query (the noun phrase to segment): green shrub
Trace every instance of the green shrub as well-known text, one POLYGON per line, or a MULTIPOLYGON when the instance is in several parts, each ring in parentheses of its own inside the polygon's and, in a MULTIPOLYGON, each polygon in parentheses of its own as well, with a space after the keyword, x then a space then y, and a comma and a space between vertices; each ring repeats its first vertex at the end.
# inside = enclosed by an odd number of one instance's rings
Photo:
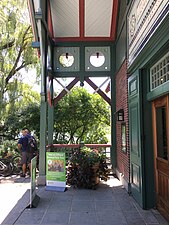
POLYGON ((19 151, 17 147, 17 141, 9 140, 5 140, 5 142, 4 140, 0 146, 0 157, 4 158, 3 157, 13 156, 19 153, 19 151))
POLYGON ((70 158, 68 162, 67 169, 67 184, 69 185, 73 185, 74 187, 85 188, 90 188, 95 189, 96 185, 98 184, 98 180, 102 179, 100 180, 108 181, 109 171, 108 167, 106 163, 106 158, 104 154, 100 153, 96 150, 93 150, 89 148, 84 147, 82 148, 76 149, 70 158))

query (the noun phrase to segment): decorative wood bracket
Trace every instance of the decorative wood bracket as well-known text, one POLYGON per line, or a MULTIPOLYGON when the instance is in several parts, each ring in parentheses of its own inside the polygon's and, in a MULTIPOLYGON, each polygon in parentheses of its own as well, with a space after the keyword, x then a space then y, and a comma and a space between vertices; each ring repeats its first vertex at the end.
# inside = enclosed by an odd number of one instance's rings
POLYGON ((102 90, 98 89, 98 86, 93 83, 94 82, 90 80, 89 77, 85 77, 85 81, 95 90, 97 90, 97 93, 111 106, 111 100, 102 90))

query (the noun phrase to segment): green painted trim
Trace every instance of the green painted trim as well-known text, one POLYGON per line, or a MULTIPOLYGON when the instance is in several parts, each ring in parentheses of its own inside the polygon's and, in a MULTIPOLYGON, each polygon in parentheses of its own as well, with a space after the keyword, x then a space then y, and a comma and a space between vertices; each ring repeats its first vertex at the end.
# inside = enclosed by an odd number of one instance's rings
POLYGON ((77 41, 73 42, 58 42, 54 44, 54 47, 81 47, 79 48, 84 47, 95 47, 99 46, 97 47, 112 46, 113 44, 113 42, 111 41, 100 42, 92 41, 88 42, 90 41, 77 42, 79 41, 75 42, 77 41))
POLYGON ((155 32, 144 48, 142 50, 139 55, 135 60, 132 65, 128 68, 128 73, 132 74, 138 67, 142 68, 148 65, 145 64, 151 63, 150 62, 156 53, 157 55, 161 48, 162 48, 166 45, 168 45, 169 39, 168 25, 169 23, 169 14, 164 20, 162 23, 155 32))
POLYGON ((144 155, 142 137, 142 122, 141 124, 142 118, 142 101, 141 103, 142 97, 142 88, 140 72, 141 71, 137 70, 128 78, 128 103, 129 123, 129 134, 130 156, 130 177, 131 191, 133 196, 142 208, 145 208, 145 190, 144 173, 143 169, 144 165, 144 155), (138 153, 133 151, 132 147, 136 145, 132 145, 132 135, 135 134, 135 138, 137 138, 137 147, 138 153), (132 180, 135 175, 139 173, 138 177, 140 177, 139 184, 139 186, 136 186, 132 180), (133 117, 136 119, 137 123, 132 126, 133 116, 132 118, 133 115, 137 117, 133 117), (134 166, 135 166, 135 170, 134 170, 134 166), (135 171, 136 174, 134 174, 134 172, 135 171), (136 169, 137 167, 138 171, 136 169))
MULTIPOLYGON (((169 48, 169 31, 168 33, 169 16, 167 16, 160 26, 156 31, 144 48, 140 54, 128 70, 128 73, 133 74, 139 73, 140 78, 142 79, 141 92, 139 91, 142 96, 142 100, 140 104, 141 136, 141 142, 142 160, 142 167, 143 193, 142 198, 143 204, 143 208, 148 209, 156 206, 155 200, 156 202, 154 179, 154 160, 153 156, 154 154, 153 147, 152 122, 151 101, 156 98, 168 93, 169 93, 169 85, 167 82, 154 90, 150 92, 149 87, 149 70, 151 66, 155 63, 164 55, 168 52, 169 48), (151 121, 148 124, 147 121, 151 121), (140 73, 138 72, 141 68, 140 73)), ((129 103, 130 105, 130 98, 129 103)))
POLYGON ((42 11, 38 12, 35 12, 35 20, 40 20, 38 19, 42 20, 43 16, 42 15, 42 11))
POLYGON ((34 42, 32 42, 32 48, 36 48, 40 49, 40 42, 36 41, 34 42))
POLYGON ((147 94, 147 100, 150 101, 154 100, 155 98, 160 97, 164 95, 169 93, 169 81, 165 83, 153 90, 147 94))
MULTIPOLYGON (((154 156, 153 146, 152 121, 151 102, 147 101, 147 92, 149 84, 149 79, 147 79, 149 73, 149 69, 144 69, 142 70, 135 70, 133 74, 133 75, 137 76, 138 73, 138 77, 140 81, 141 79, 141 84, 137 93, 139 93, 140 97, 139 122, 140 120, 140 134, 141 156, 141 164, 142 178, 141 176, 142 182, 142 200, 140 199, 143 209, 147 209, 155 207, 155 196, 154 175, 154 161, 153 154, 154 156), (147 121, 151 121, 148 124, 147 121)), ((136 94, 134 91, 134 95, 129 96, 129 105, 134 99, 136 94)), ((130 115, 130 107, 129 109, 129 117, 130 115)), ((131 78, 130 76, 129 80, 129 82, 131 78)), ((128 92, 130 93, 130 89, 128 92)), ((131 128, 128 129, 131 130, 131 128)), ((129 119, 130 121, 130 116, 129 119)))
POLYGON ((48 105, 48 145, 54 144, 53 143, 53 136, 54 122, 54 107, 53 106, 49 106, 49 103, 48 105))
POLYGON ((111 111, 111 140, 112 144, 111 151, 111 159, 112 167, 114 170, 117 166, 117 157, 116 140, 116 114, 115 116, 116 110, 116 82, 115 78, 116 74, 115 73, 116 69, 115 50, 115 45, 113 45, 111 53, 111 58, 115 60, 111 61, 112 65, 112 69, 111 86, 111 98, 113 101, 112 100, 111 111))
MULTIPOLYGON (((39 31, 40 44, 41 62, 41 97, 40 116, 40 142, 39 161, 39 178, 40 180, 42 176, 43 181, 46 173, 45 163, 46 159, 46 135, 47 115, 47 104, 46 99, 47 101, 46 94, 46 86, 47 66, 47 61, 48 43, 47 32, 44 27, 41 20, 38 20, 39 25, 41 29, 39 31)), ((42 8, 42 12, 44 20, 47 21, 47 15, 43 13, 47 11, 46 9, 47 1, 48 0, 45 0, 43 5, 41 6, 42 8)))
POLYGON ((41 99, 40 116, 40 146, 39 163, 39 176, 44 176, 46 173, 45 166, 45 162, 44 164, 46 157, 46 121, 47 115, 46 110, 47 112, 46 102, 44 100, 44 96, 45 98, 44 94, 41 94, 41 99))
MULTIPOLYGON (((53 138, 54 122, 54 112, 53 99, 54 95, 53 97, 54 90, 53 83, 53 78, 52 76, 51 83, 51 91, 50 89, 51 93, 52 105, 51 107, 48 103, 48 145, 54 144, 53 143, 53 138)), ((53 70, 54 64, 54 56, 53 47, 50 43, 49 53, 51 57, 50 59, 51 61, 49 63, 50 66, 53 70)))
MULTIPOLYGON (((67 42, 69 43, 66 42, 62 43, 57 43, 57 46, 53 46, 53 51, 55 51, 55 47, 79 47, 80 49, 80 69, 79 71, 69 72, 64 72, 52 71, 53 78, 54 77, 58 78, 75 77, 80 77, 80 80, 84 80, 84 77, 111 77, 112 75, 112 68, 111 66, 110 71, 104 70, 106 71, 85 71, 85 47, 102 47, 106 46, 110 47, 111 50, 112 46, 112 42, 67 42)), ((53 58, 55 54, 53 52, 53 58)), ((115 59, 113 57, 111 61, 115 59)))
MULTIPOLYGON (((74 77, 111 77, 112 75, 112 71, 95 71, 97 72, 92 71, 88 72, 84 71, 72 72, 54 72, 53 70, 52 75, 53 73, 53 77, 58 78, 74 77)), ((84 64, 81 61, 82 65, 84 64)))
POLYGON ((147 101, 147 91, 146 91, 149 85, 149 83, 147 79, 146 79, 149 73, 150 72, 146 69, 142 69, 140 74, 142 81, 142 106, 141 104, 142 114, 141 121, 142 121, 141 125, 142 129, 142 135, 141 140, 142 138, 143 158, 144 156, 143 165, 143 173, 144 187, 144 208, 147 209, 155 207, 155 191, 154 170, 154 158, 153 139, 152 118, 152 107, 151 102, 147 101))
POLYGON ((127 28, 126 27, 126 23, 124 23, 122 27, 122 29, 119 35, 118 40, 116 40, 116 57, 115 55, 116 59, 116 72, 121 68, 121 64, 122 66, 123 64, 126 59, 126 55, 127 45, 126 41, 127 37, 126 36, 126 32, 127 28))

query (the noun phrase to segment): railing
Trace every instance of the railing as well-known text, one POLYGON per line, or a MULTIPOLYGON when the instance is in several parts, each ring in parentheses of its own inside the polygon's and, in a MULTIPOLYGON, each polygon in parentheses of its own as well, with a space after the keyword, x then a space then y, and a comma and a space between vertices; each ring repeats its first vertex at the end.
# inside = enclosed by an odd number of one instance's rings
POLYGON ((111 144, 55 144, 51 145, 48 145, 47 147, 47 151, 54 152, 65 152, 66 156, 66 160, 68 160, 73 152, 80 147, 86 146, 87 147, 92 149, 96 149, 100 152, 104 153, 106 156, 106 160, 107 164, 111 164, 111 154, 110 150, 111 144))

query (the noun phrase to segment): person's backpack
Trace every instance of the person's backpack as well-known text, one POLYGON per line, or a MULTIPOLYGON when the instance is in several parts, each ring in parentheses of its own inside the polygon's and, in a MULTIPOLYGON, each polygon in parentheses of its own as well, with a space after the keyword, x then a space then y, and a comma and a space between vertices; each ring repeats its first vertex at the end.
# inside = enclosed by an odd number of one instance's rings
POLYGON ((32 136, 27 137, 28 139, 28 152, 33 153, 35 153, 37 150, 37 144, 36 139, 32 136))

